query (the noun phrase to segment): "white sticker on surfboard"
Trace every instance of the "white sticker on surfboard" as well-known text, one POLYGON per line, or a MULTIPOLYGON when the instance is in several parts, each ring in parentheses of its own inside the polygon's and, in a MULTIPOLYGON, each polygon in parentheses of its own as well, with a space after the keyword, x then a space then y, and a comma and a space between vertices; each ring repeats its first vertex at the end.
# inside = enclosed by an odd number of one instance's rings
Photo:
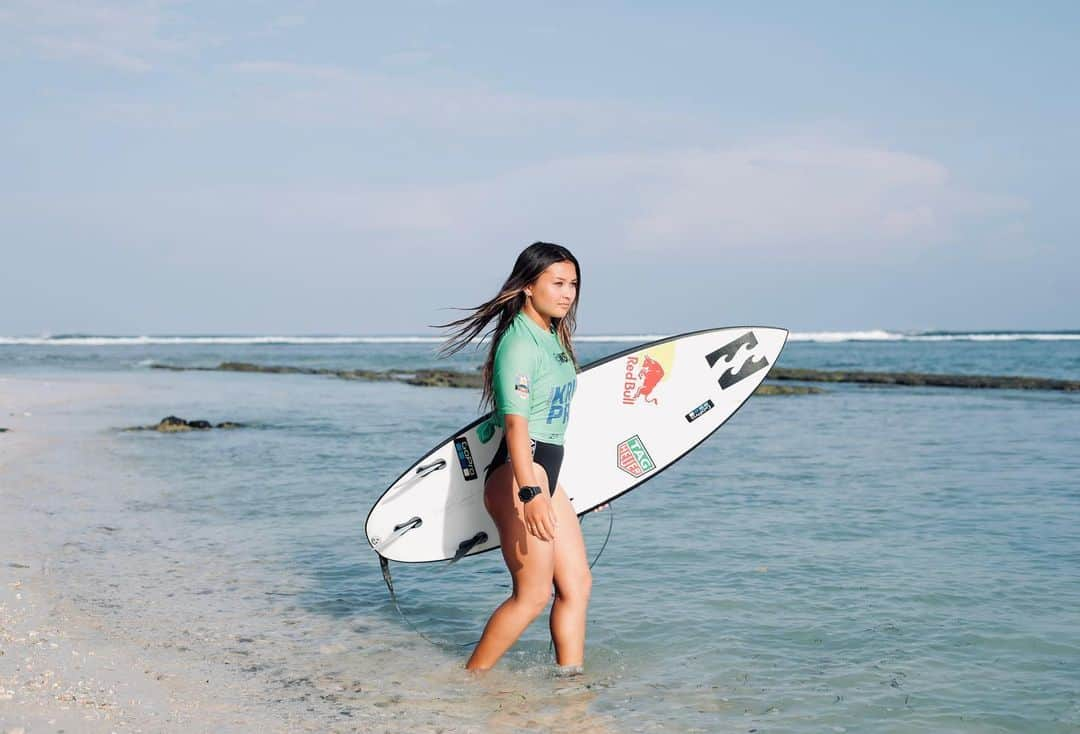
MULTIPOLYGON (((559 479, 579 516, 637 487, 678 460, 714 432, 750 397, 777 359, 787 339, 787 330, 768 327, 737 327, 693 332, 641 345, 586 365, 579 373, 565 440, 564 460, 559 479)), ((453 559, 464 547, 469 555, 499 547, 497 531, 483 504, 484 469, 491 461, 503 433, 486 415, 447 438, 405 471, 384 493, 370 510, 365 526, 368 541, 381 556, 398 562, 429 562, 453 559)))

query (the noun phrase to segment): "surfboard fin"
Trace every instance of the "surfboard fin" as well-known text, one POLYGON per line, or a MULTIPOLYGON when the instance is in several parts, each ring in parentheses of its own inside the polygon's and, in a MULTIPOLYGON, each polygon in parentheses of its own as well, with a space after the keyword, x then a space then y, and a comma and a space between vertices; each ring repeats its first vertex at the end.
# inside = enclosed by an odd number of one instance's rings
POLYGON ((487 541, 489 537, 485 531, 480 531, 471 538, 461 542, 458 547, 454 557, 449 561, 448 566, 454 564, 470 552, 476 546, 487 541))
POLYGON ((373 548, 381 557, 381 550, 385 548, 410 530, 420 526, 424 523, 419 516, 415 516, 405 522, 395 526, 391 534, 374 545, 373 548))
POLYGON ((417 467, 416 471, 416 475, 423 477, 435 471, 445 468, 447 464, 446 460, 441 458, 428 464, 417 467))

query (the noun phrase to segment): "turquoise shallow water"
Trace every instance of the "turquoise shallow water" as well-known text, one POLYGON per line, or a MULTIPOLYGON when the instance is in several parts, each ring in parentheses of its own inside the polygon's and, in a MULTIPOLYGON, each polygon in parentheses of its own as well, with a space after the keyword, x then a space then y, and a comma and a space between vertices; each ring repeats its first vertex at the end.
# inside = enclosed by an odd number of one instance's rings
MULTIPOLYGON (((476 392, 296 376, 161 372, 145 369, 145 360, 209 365, 226 359, 339 367, 415 367, 432 345, 368 345, 1 348, 0 373, 68 378, 91 376, 126 388, 107 402, 63 416, 79 447, 63 459, 87 467, 71 501, 34 505, 52 519, 50 540, 71 583, 57 592, 144 646, 221 671, 261 692, 252 705, 271 706, 285 721, 319 730, 370 727, 462 730, 571 728, 583 731, 1078 731, 1080 721, 1080 396, 1070 394, 831 386, 825 396, 755 397, 718 433, 670 470, 614 503, 614 533, 595 571, 585 679, 570 683, 552 680, 545 623, 537 621, 489 680, 478 684, 459 674, 470 642, 507 591, 507 575, 496 553, 469 559, 456 566, 395 566, 399 596, 412 622, 442 646, 425 643, 396 616, 361 528, 367 509, 404 467, 475 414, 476 392), (172 435, 117 432, 118 426, 151 423, 168 414, 252 423, 239 431, 172 435)), ((784 365, 1080 377, 1080 342, 848 344, 789 344, 784 365)), ((606 515, 585 518, 586 539, 594 552, 607 530, 606 515)), ((592 342, 581 348, 587 360, 626 346, 592 342)), ((48 475, 47 456, 26 470, 48 475)))

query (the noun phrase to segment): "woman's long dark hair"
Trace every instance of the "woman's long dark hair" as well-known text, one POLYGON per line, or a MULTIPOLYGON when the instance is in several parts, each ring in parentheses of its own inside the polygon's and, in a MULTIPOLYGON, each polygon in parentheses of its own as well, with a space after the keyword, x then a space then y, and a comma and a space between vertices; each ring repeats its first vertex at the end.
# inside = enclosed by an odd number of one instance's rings
MULTIPOLYGON (((484 335, 490 337, 490 344, 483 368, 483 388, 481 408, 494 402, 493 387, 493 368, 495 354, 499 341, 527 300, 523 289, 534 282, 552 263, 569 261, 575 266, 578 282, 577 294, 580 294, 580 267, 577 260, 569 250, 559 245, 545 242, 535 242, 520 253, 511 272, 497 294, 490 300, 474 308, 461 310, 471 311, 471 315, 443 324, 432 325, 438 328, 449 328, 454 330, 438 352, 439 356, 451 356, 470 344, 496 318, 496 326, 484 335)), ((551 318, 560 341, 577 367, 578 363, 572 343, 572 335, 576 326, 576 312, 578 301, 577 296, 564 318, 551 318)))

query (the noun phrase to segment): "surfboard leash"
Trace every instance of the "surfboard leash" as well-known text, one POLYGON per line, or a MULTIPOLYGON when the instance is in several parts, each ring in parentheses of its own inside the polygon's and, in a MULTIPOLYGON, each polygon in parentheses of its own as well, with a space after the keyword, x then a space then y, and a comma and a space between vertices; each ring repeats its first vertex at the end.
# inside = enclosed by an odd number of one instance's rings
MULTIPOLYGON (((382 575, 394 607, 405 623, 424 640, 437 647, 471 647, 476 645, 479 640, 467 643, 457 643, 436 640, 423 633, 407 616, 400 605, 394 588, 388 559, 378 553, 382 575)), ((589 566, 590 570, 596 565, 605 549, 612 534, 614 514, 612 505, 608 503, 605 510, 609 513, 609 525, 603 542, 589 566)), ((462 557, 458 554, 447 566, 451 565, 462 557)), ((594 509, 589 514, 598 511, 594 509)))

